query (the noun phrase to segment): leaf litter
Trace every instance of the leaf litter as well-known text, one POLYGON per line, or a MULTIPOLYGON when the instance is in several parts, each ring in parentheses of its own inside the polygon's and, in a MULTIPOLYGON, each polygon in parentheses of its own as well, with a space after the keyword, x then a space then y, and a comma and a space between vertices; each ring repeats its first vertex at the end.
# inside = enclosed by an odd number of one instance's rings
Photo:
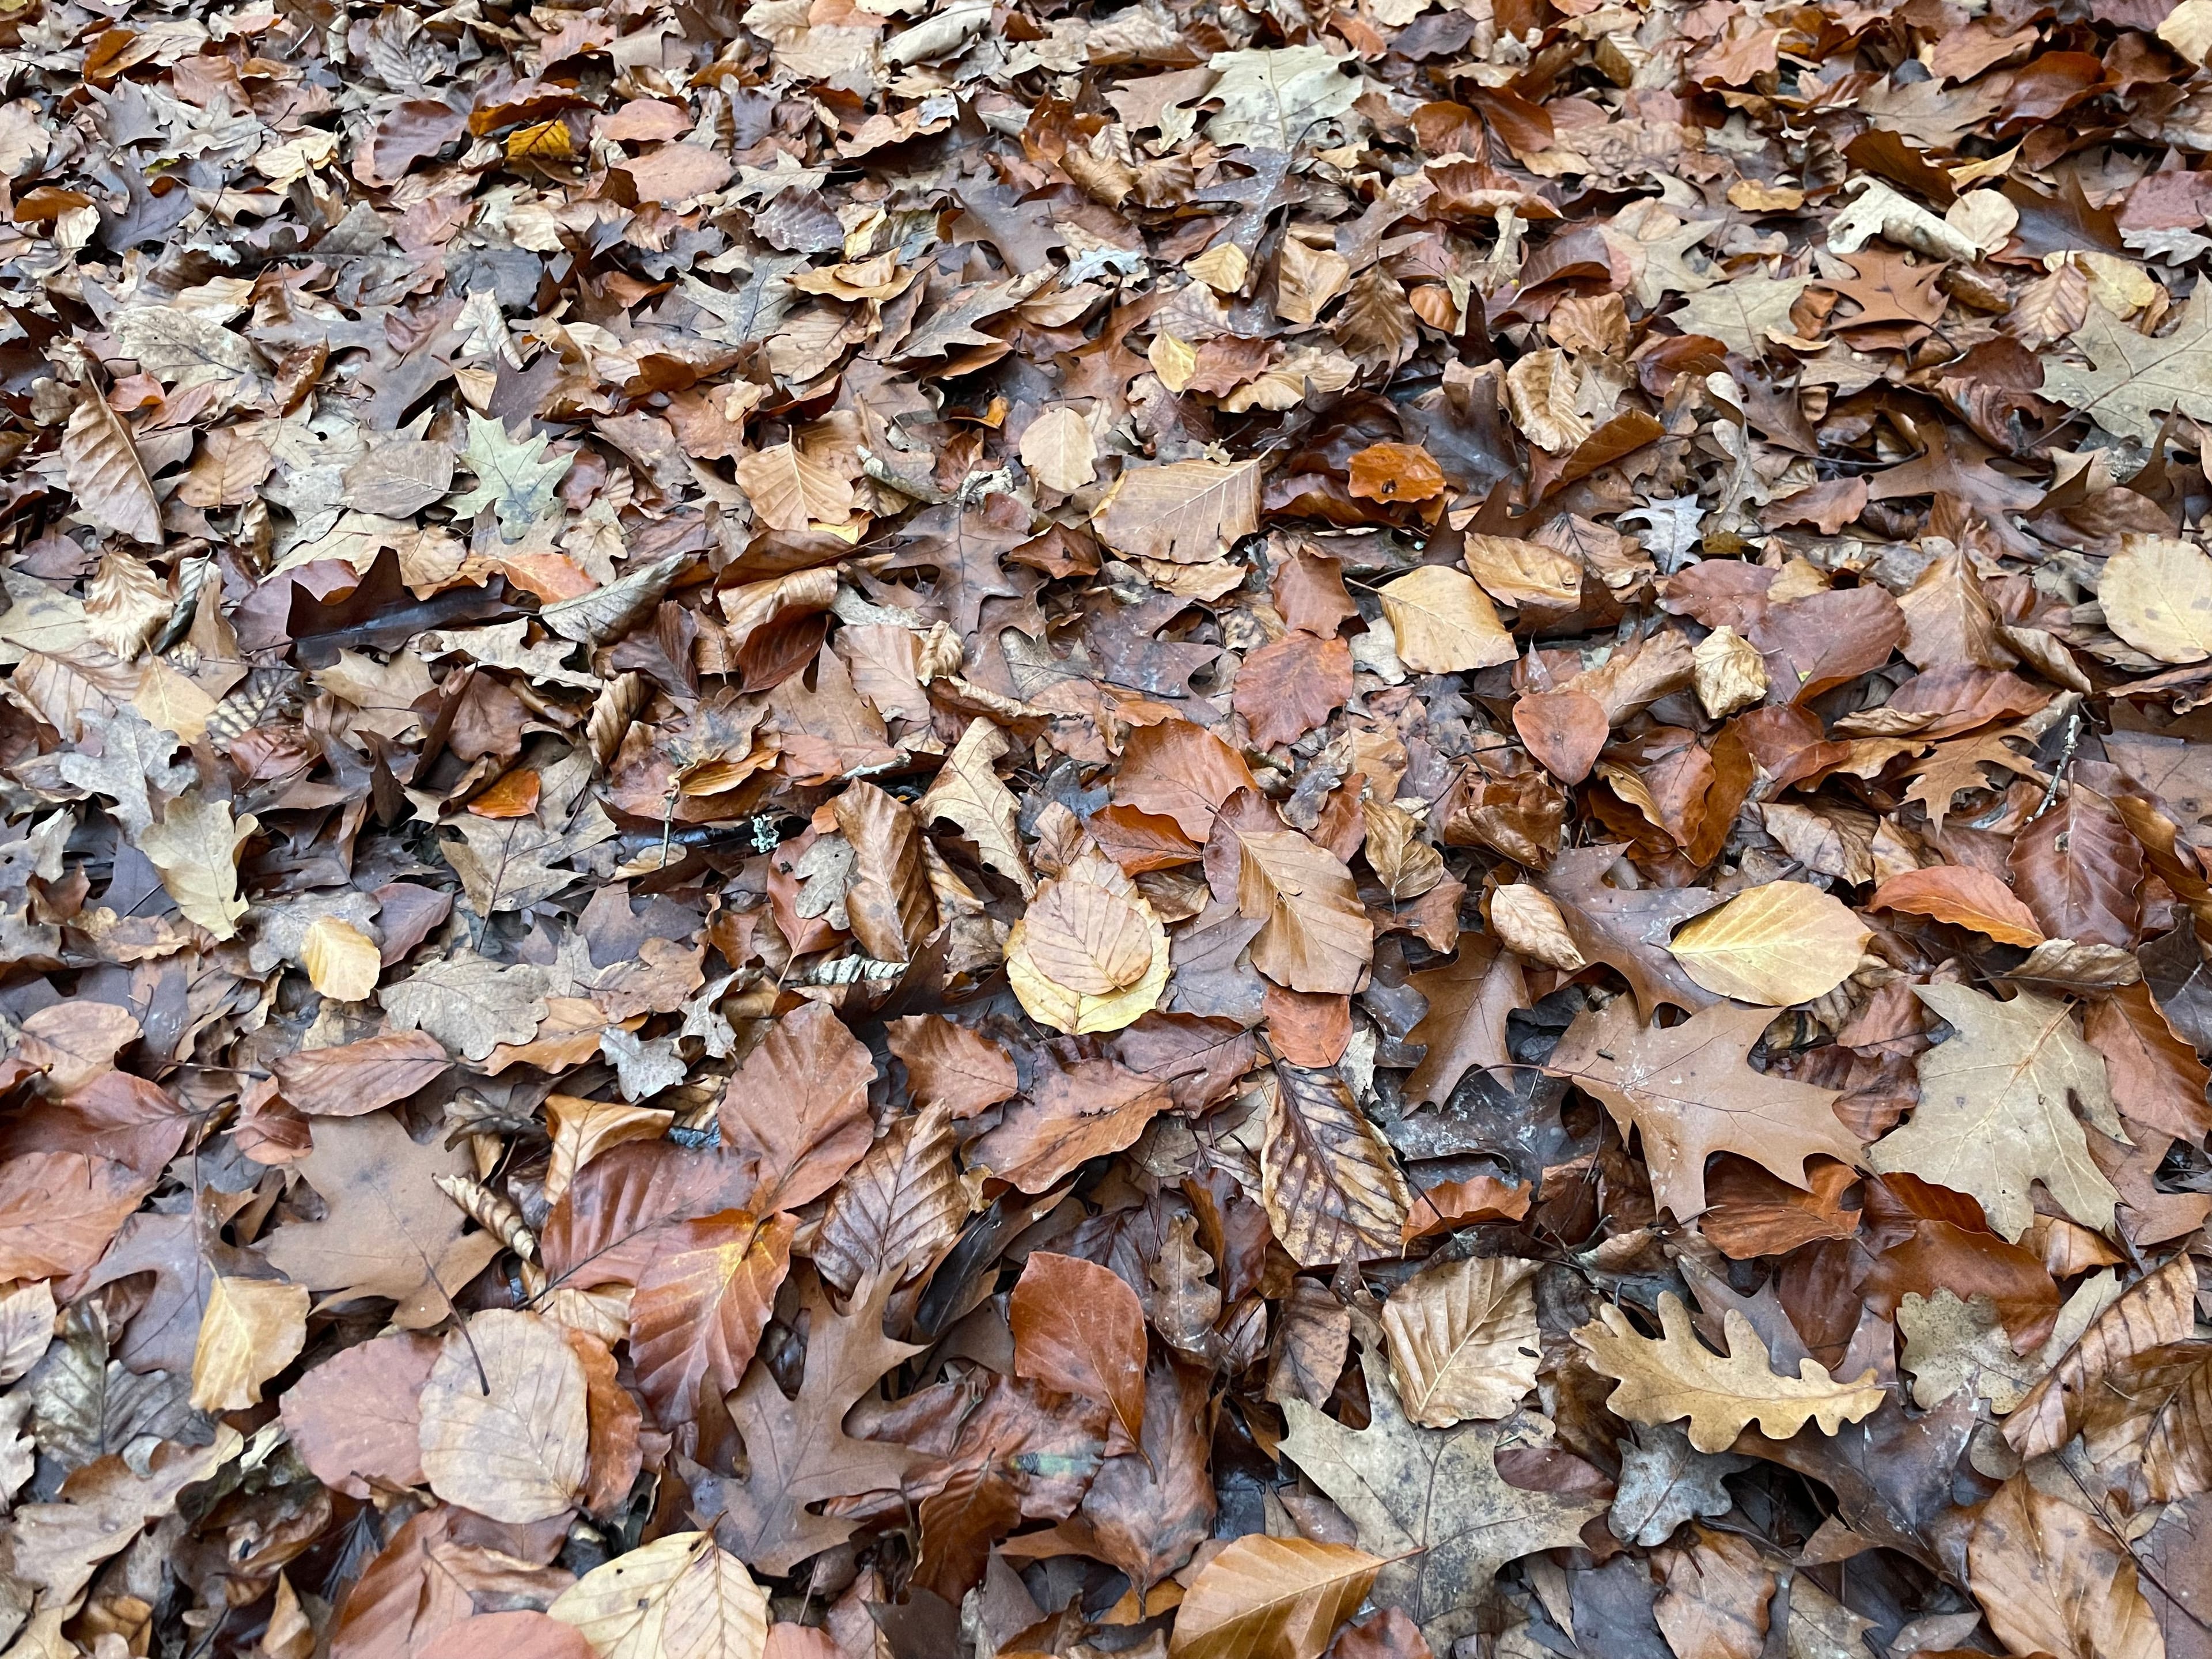
POLYGON ((1198 1659, 1856 1659, 1966 1650, 2096 1659, 2212 1656, 2212 556, 2206 552, 2212 0, 2084 6, 1265 0, 751 0, 742 5, 183 9, 31 0, 0 18, 9 339, 0 635, 0 1654, 343 1659, 949 1659, 1007 1654, 1198 1659))

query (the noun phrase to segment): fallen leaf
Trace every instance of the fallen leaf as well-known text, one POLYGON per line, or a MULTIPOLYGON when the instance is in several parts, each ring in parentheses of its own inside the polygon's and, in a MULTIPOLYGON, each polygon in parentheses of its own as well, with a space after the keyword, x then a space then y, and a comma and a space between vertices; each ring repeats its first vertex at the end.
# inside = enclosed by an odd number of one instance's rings
POLYGON ((1788 1439, 1810 1420, 1829 1437, 1879 1409, 1887 1395, 1870 1370, 1850 1382, 1833 1378, 1815 1360, 1803 1359, 1795 1376, 1777 1373, 1770 1366, 1768 1352, 1747 1318, 1731 1308, 1723 1319, 1728 1352, 1718 1356, 1698 1341, 1680 1299, 1669 1292, 1659 1297, 1660 1337, 1643 1338, 1615 1305, 1601 1304, 1599 1319, 1573 1333, 1595 1370, 1620 1382, 1607 1402, 1610 1410, 1631 1421, 1654 1424, 1688 1419, 1688 1439, 1702 1453, 1724 1452, 1753 1421, 1771 1437, 1788 1439))
POLYGON ((1840 901, 1807 883, 1780 881, 1758 886, 1688 922, 1670 941, 1669 950, 1691 979, 1709 991, 1756 1004, 1778 1006, 1813 1000, 1832 990, 1856 969, 1871 933, 1840 901))

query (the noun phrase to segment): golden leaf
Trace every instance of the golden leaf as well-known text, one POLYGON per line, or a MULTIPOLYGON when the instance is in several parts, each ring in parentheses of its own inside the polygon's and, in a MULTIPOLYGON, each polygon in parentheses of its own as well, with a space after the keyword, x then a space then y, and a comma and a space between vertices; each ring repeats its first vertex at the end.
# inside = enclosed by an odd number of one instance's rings
POLYGON ((1661 1337, 1642 1338, 1617 1305, 1601 1304, 1599 1319, 1572 1333, 1596 1371, 1620 1382, 1607 1405, 1613 1414, 1631 1421, 1653 1425, 1687 1419, 1691 1443, 1706 1453, 1723 1451, 1753 1421, 1771 1439, 1789 1439, 1810 1419, 1829 1436, 1877 1411, 1887 1395, 1872 1369, 1854 1382, 1838 1382, 1815 1360, 1802 1359, 1796 1378, 1773 1372, 1765 1346, 1745 1315, 1729 1308, 1723 1321, 1729 1352, 1717 1355, 1698 1340, 1681 1299, 1668 1291, 1660 1297, 1661 1337))
POLYGON ((1378 590, 1383 610, 1396 638, 1398 656, 1407 667, 1419 672, 1440 673, 1476 670, 1513 661, 1519 653, 1511 635, 1502 626, 1490 602, 1470 576, 1449 566, 1432 565, 1419 568, 1378 590))
POLYGON ((1383 1561, 1346 1545, 1252 1534, 1232 1540, 1201 1568, 1178 1607, 1170 1647, 1170 1659, 1317 1659, 1341 1623, 1359 1607, 1383 1561))
POLYGON ((198 1409, 216 1413, 246 1408, 261 1403, 261 1386, 287 1367, 304 1348, 310 1291, 281 1280, 216 1275, 201 1317, 191 1374, 191 1404, 198 1409))
MULTIPOLYGON (((1060 878, 1042 884, 1030 915, 1013 924, 1006 944, 1008 979, 1025 1011, 1040 1023, 1073 1035, 1121 1030, 1157 1006, 1169 975, 1169 950, 1164 929, 1127 874, 1094 844, 1088 842, 1060 878), (1151 953, 1140 974, 1103 993, 1087 992, 1053 978, 1034 956, 1030 921, 1040 908, 1048 908, 1055 936, 1060 932, 1055 895, 1069 887, 1095 890, 1103 915, 1112 915, 1111 905, 1133 915, 1151 953)), ((1126 965, 1131 935, 1117 927, 1112 945, 1116 971, 1126 965)), ((1061 948, 1048 945, 1047 959, 1072 972, 1066 940, 1054 940, 1061 948)), ((1072 896, 1068 905, 1081 917, 1072 896)))
POLYGON ((1707 990, 1757 1005, 1783 1006, 1811 1000, 1832 989, 1855 970, 1872 932, 1836 897, 1804 882, 1775 881, 1756 886, 1689 922, 1674 939, 1668 949, 1692 980, 1707 990))
POLYGON ((302 956, 311 982, 320 994, 343 1002, 362 1001, 375 991, 381 969, 380 951, 374 942, 351 924, 332 915, 319 918, 307 927, 302 943, 302 956))

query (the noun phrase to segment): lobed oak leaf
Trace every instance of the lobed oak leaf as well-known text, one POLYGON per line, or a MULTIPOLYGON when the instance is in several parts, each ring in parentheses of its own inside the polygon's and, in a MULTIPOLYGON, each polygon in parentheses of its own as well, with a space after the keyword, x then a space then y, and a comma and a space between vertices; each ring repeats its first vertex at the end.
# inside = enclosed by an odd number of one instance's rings
POLYGON ((1657 1339, 1640 1336, 1617 1306, 1601 1304, 1599 1319, 1573 1333, 1595 1370, 1620 1382, 1608 1399, 1608 1410, 1633 1422, 1653 1424, 1688 1419, 1687 1437, 1697 1450, 1723 1452, 1754 1421, 1769 1437, 1787 1439, 1801 1431, 1808 1419, 1832 1437, 1848 1422, 1856 1422, 1880 1408, 1887 1395, 1871 1370, 1853 1382, 1835 1379, 1814 1360, 1802 1359, 1795 1377, 1777 1373, 1770 1367, 1768 1350, 1747 1316, 1731 1308, 1723 1320, 1728 1352, 1717 1355, 1698 1341, 1681 1300, 1669 1291, 1658 1300, 1662 1334, 1657 1339))

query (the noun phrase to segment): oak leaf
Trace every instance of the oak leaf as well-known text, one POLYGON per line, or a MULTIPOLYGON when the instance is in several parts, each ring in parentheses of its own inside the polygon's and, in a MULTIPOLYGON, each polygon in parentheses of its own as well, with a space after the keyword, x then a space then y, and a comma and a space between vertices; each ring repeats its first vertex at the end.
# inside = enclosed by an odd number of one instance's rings
POLYGON ((1706 1208, 1705 1162, 1716 1151, 1740 1152, 1795 1186, 1806 1187, 1805 1161, 1817 1153, 1856 1165, 1863 1149, 1832 1110, 1839 1092, 1753 1072, 1747 1059, 1772 1018, 1771 1010, 1724 1005, 1704 1010, 1682 1024, 1668 1029, 1644 1028, 1627 1000, 1618 1000, 1600 1013, 1580 1014, 1552 1055, 1547 1069, 1580 1085, 1603 1103, 1625 1135, 1632 1126, 1639 1130, 1657 1204, 1685 1220, 1706 1208))
POLYGON ((252 813, 234 821, 231 804, 189 793, 169 803, 161 820, 140 832, 138 848, 160 872, 163 884, 185 915, 220 939, 233 938, 250 907, 239 893, 237 866, 239 852, 260 826, 252 813))
POLYGON ((1697 1449, 1709 1453, 1725 1451, 1753 1421, 1771 1438, 1789 1439, 1811 1420, 1830 1437, 1880 1408, 1887 1394, 1870 1370, 1855 1381, 1839 1381, 1812 1358, 1802 1359, 1794 1378, 1771 1370, 1767 1348, 1747 1316, 1730 1308, 1723 1319, 1728 1352, 1717 1355, 1698 1340, 1681 1299, 1668 1291, 1659 1297, 1660 1337, 1643 1338, 1616 1305, 1601 1304, 1599 1319, 1573 1332, 1595 1370, 1620 1382, 1607 1403, 1610 1412, 1630 1421, 1651 1425, 1688 1419, 1688 1437, 1697 1449))
POLYGON ((2026 991, 2005 1003, 1963 985, 1914 986, 1919 1000, 1954 1027, 1954 1035, 1920 1057, 1920 1099, 1911 1121, 1868 1149, 1867 1162, 1877 1172, 1903 1171, 1977 1198, 1997 1233, 2017 1241, 2032 1217, 2029 1186, 2039 1181, 2073 1219, 2096 1231, 2111 1227, 2118 1194, 2090 1155, 2085 1131, 2069 1103, 2075 1099, 2098 1127, 2116 1137, 2121 1134, 2102 1058, 2076 1035, 2069 1005, 2026 991))
POLYGON ((1432 1649, 1439 1650, 1474 1630, 1498 1570, 1509 1561, 1551 1547, 1577 1544, 1583 1523, 1604 1507, 1574 1494, 1528 1490, 1505 1482, 1497 1469, 1496 1454, 1504 1431, 1497 1424, 1472 1421, 1448 1430, 1425 1429, 1407 1420, 1378 1353, 1370 1346, 1362 1357, 1370 1413, 1368 1427, 1354 1431, 1297 1397, 1280 1401, 1288 1426, 1282 1451, 1352 1520, 1360 1547, 1388 1562, 1377 1574, 1371 1597, 1376 1606, 1400 1608, 1419 1624, 1432 1649))

